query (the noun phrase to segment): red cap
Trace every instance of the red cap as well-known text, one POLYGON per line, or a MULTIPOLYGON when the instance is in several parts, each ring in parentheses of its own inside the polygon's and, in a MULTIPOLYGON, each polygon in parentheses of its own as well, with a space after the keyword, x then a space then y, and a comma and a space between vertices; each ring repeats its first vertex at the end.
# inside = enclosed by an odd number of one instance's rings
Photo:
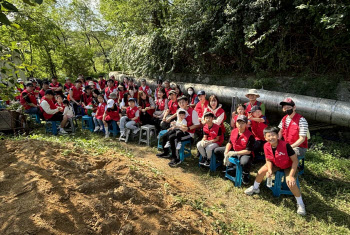
POLYGON ((281 103, 280 101, 280 105, 284 106, 285 105, 293 106, 294 108, 295 104, 294 102, 291 98, 287 97, 289 98, 285 98, 281 103))

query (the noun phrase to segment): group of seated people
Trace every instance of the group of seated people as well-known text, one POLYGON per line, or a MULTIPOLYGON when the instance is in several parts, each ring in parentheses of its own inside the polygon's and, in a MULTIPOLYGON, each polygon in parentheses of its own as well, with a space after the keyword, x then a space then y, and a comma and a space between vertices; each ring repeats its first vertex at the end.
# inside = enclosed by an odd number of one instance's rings
POLYGON ((107 139, 109 135, 109 130, 111 122, 116 122, 120 130, 120 135, 124 136, 128 128, 135 134, 139 131, 140 126, 148 124, 155 126, 158 132, 162 130, 168 130, 161 138, 162 150, 157 156, 170 159, 169 166, 174 167, 181 163, 179 153, 183 141, 189 140, 194 141, 196 135, 198 152, 202 157, 201 165, 209 166, 213 154, 227 166, 226 171, 234 171, 234 165, 228 161, 230 157, 238 158, 243 169, 242 180, 243 184, 248 184, 252 162, 255 156, 263 152, 267 163, 259 170, 253 185, 244 192, 249 195, 259 192, 259 186, 265 176, 270 177, 276 170, 285 170, 287 184, 296 198, 298 207, 298 214, 305 215, 305 208, 299 189, 296 184, 298 156, 304 156, 308 146, 307 141, 308 124, 305 118, 296 112, 296 105, 291 98, 284 99, 280 104, 285 115, 277 128, 268 126, 268 121, 265 116, 265 105, 256 99, 260 98, 257 90, 251 89, 246 95, 250 102, 237 105, 236 111, 232 113, 230 123, 232 130, 226 145, 224 135, 226 131, 224 123, 226 119, 226 114, 216 95, 211 95, 207 101, 206 91, 201 90, 196 93, 193 87, 188 88, 185 95, 179 86, 166 81, 158 80, 154 93, 147 84, 145 79, 142 79, 139 88, 132 78, 124 77, 123 81, 118 81, 112 76, 106 82, 102 75, 97 82, 90 78, 85 79, 80 75, 73 85, 68 78, 63 86, 57 82, 57 78, 52 78, 52 82, 44 81, 39 90, 35 79, 27 83, 19 98, 26 112, 32 114, 40 112, 45 120, 61 122, 60 132, 66 134, 64 128, 68 119, 76 115, 92 115, 95 126, 94 132, 104 132, 107 139))

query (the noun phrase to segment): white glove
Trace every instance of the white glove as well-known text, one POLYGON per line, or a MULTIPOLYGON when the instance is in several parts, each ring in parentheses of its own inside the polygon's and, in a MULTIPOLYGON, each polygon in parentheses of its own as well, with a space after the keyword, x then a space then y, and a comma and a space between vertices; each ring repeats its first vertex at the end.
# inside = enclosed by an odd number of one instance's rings
POLYGON ((230 157, 237 156, 237 151, 230 151, 226 154, 230 157))

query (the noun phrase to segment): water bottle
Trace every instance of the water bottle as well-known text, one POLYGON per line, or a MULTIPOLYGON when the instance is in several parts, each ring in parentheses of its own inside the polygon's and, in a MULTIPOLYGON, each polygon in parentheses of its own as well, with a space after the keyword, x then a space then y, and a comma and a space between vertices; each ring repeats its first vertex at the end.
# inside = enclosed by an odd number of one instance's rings
POLYGON ((267 178, 267 187, 272 187, 272 177, 271 176, 267 178))

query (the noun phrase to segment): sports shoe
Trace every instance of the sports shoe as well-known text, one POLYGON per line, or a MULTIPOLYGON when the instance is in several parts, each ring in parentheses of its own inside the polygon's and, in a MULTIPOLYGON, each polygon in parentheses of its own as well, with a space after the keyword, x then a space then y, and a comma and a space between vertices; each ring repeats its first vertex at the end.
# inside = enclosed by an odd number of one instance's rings
POLYGON ((167 164, 171 167, 175 167, 180 164, 181 164, 181 161, 176 159, 177 160, 173 159, 172 161, 167 164))
POLYGON ((169 148, 171 146, 169 141, 167 141, 164 147, 165 148, 169 148))
POLYGON ((200 162, 199 163, 200 165, 204 165, 204 163, 205 163, 207 159, 204 157, 202 157, 200 162))
POLYGON ((156 155, 157 157, 164 158, 169 158, 169 154, 166 150, 165 152, 157 154, 156 155))
POLYGON ((61 129, 59 130, 60 134, 68 134, 68 132, 66 132, 63 128, 59 128, 61 129))
POLYGON ((209 167, 210 165, 210 161, 208 160, 206 160, 203 165, 209 167))
POLYGON ((120 134, 120 138, 125 138, 125 132, 123 130, 120 134))
POLYGON ((140 128, 137 128, 133 130, 133 134, 135 134, 135 135, 139 132, 140 128))
POLYGON ((297 204, 297 214, 304 216, 306 215, 305 205, 303 204, 297 204))
POLYGON ((181 149, 182 144, 180 143, 182 142, 179 142, 176 147, 177 150, 181 149))
POLYGON ((105 138, 109 138, 109 133, 106 133, 105 136, 105 138))
POLYGON ((94 132, 98 132, 100 130, 100 126, 96 126, 94 130, 94 132))
POLYGON ((254 193, 259 194, 260 193, 260 189, 259 188, 255 189, 253 185, 252 186, 245 190, 244 193, 248 195, 253 195, 254 193))

